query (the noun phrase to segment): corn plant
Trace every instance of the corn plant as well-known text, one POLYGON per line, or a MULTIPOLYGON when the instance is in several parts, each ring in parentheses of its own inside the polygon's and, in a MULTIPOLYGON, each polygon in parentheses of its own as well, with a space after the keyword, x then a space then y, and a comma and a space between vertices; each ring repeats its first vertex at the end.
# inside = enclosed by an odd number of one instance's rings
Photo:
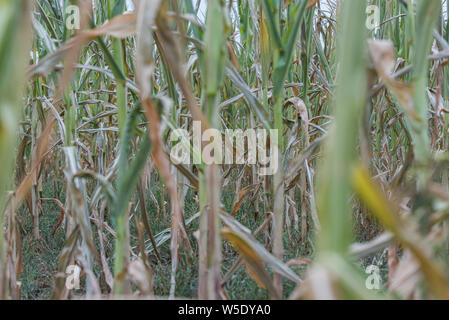
POLYGON ((149 298, 250 299, 449 299, 447 220, 449 216, 448 93, 449 26, 447 1, 317 0, 181 0, 151 1, 141 0, 0 0, 0 162, 5 164, 0 177, 0 299, 149 298), (79 287, 69 281, 74 272, 79 278, 79 287))

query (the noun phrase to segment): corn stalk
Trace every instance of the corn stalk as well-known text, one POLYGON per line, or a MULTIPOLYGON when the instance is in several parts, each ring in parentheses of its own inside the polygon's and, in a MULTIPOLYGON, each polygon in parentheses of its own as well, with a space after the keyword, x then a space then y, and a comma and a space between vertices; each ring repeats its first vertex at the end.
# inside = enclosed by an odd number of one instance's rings
MULTIPOLYGON (((19 120, 21 115, 20 111, 22 92, 24 88, 26 54, 29 48, 30 2, 23 0, 16 1, 12 0, 4 0, 0 2, 0 70, 2 70, 0 77, 0 94, 2 98, 0 102, 0 161, 4 166, 0 174, 0 299, 7 298, 9 293, 8 286, 8 264, 6 263, 7 255, 10 254, 8 246, 11 239, 5 242, 4 233, 5 214, 8 212, 13 215, 15 209, 5 211, 7 195, 6 191, 12 189, 14 170, 13 163, 17 138, 19 120)), ((10 216, 10 222, 14 222, 14 217, 10 216)))

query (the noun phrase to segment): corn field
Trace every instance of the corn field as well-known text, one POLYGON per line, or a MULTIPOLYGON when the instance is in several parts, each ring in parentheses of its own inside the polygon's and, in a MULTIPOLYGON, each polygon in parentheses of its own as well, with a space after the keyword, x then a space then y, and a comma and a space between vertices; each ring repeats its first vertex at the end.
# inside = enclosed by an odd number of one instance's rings
POLYGON ((449 299, 449 68, 449 1, 439 0, 0 0, 0 164, 0 300, 57 299, 196 299, 205 300, 262 299, 449 299), (180 152, 186 156, 181 160, 173 155, 180 152))

